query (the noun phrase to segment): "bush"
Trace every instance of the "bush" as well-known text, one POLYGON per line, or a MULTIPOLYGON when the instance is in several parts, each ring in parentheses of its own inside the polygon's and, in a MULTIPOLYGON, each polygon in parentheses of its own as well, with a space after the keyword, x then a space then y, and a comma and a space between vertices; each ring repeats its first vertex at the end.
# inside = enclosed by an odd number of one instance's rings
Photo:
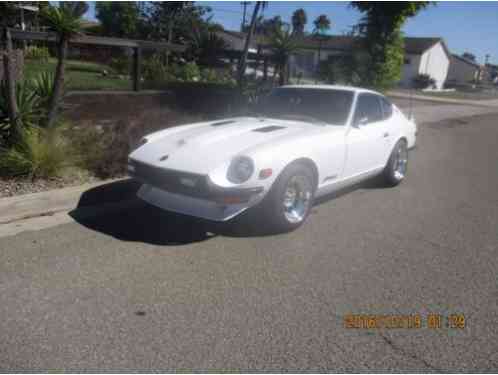
POLYGON ((207 83, 213 83, 227 85, 233 84, 235 87, 236 82, 233 78, 228 70, 224 70, 208 68, 201 69, 201 81, 207 83))
POLYGON ((50 57, 50 53, 48 47, 29 46, 26 51, 25 54, 25 58, 34 60, 47 61, 50 57))
POLYGON ((175 74, 176 66, 175 64, 168 66, 164 64, 160 55, 154 54, 149 58, 144 61, 143 65, 143 69, 142 73, 144 80, 149 81, 170 81, 175 79, 175 74))
POLYGON ((61 128, 54 128, 49 130, 37 129, 32 129, 22 132, 21 136, 11 148, 0 150, 0 170, 2 175, 9 177, 29 176, 33 179, 38 178, 47 178, 57 176, 63 167, 71 164, 70 152, 68 144, 62 134, 61 128))
POLYGON ((183 80, 184 81, 199 81, 201 77, 200 69, 199 68, 195 62, 191 62, 179 67, 177 70, 177 77, 183 80))
POLYGON ((436 82, 430 75, 426 74, 418 74, 417 76, 413 78, 413 83, 415 88, 418 89, 434 88, 436 84, 436 82))
POLYGON ((105 126, 103 129, 93 128, 87 128, 78 130, 72 137, 72 146, 76 156, 77 165, 88 170, 100 178, 108 178, 117 176, 121 176, 126 173, 127 157, 131 150, 128 137, 126 122, 119 122, 114 125, 105 126))

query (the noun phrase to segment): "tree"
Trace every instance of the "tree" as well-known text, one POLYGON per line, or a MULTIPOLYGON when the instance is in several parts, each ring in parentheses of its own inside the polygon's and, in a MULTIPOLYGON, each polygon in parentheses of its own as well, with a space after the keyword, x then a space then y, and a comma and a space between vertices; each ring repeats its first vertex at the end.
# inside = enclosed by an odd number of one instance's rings
POLYGON ((6 107, 9 120, 9 127, 15 131, 19 130, 18 117, 18 110, 16 98, 16 84, 14 76, 13 63, 12 58, 13 54, 13 50, 12 41, 9 29, 6 26, 3 31, 3 37, 6 45, 6 49, 3 55, 3 64, 4 68, 6 96, 7 98, 5 107, 6 107))
POLYGON ((243 51, 238 65, 237 80, 239 87, 242 87, 243 81, 244 76, 246 68, 248 52, 251 41, 254 31, 258 14, 261 8, 266 6, 266 2, 261 1, 257 1, 255 5, 251 19, 250 27, 247 33, 246 37, 243 51))
POLYGON ((292 25, 293 31, 292 29, 293 34, 298 35, 302 35, 304 34, 304 30, 307 23, 307 17, 306 13, 304 9, 300 8, 295 11, 294 12, 292 16, 292 25))
POLYGON ((476 56, 473 54, 469 52, 464 52, 462 55, 462 57, 468 60, 475 62, 476 60, 476 56))
POLYGON ((137 34, 140 14, 139 12, 139 8, 136 2, 125 2, 104 1, 95 3, 95 16, 100 22, 103 34, 107 36, 134 38, 137 34))
POLYGON ((220 63, 219 58, 224 50, 229 47, 226 41, 215 32, 220 29, 221 26, 215 24, 211 25, 203 23, 198 23, 194 22, 192 25, 192 32, 188 39, 189 46, 186 52, 187 58, 194 59, 201 65, 215 66, 220 63))
POLYGON ((368 58, 366 62, 365 77, 363 77, 365 85, 381 90, 386 90, 401 78, 401 68, 403 63, 404 53, 404 49, 401 28, 407 19, 414 16, 420 11, 424 9, 428 6, 429 2, 425 1, 415 2, 351 2, 352 7, 365 14, 358 25, 359 34, 364 37, 364 42, 362 47, 366 51, 368 58))
POLYGON ((65 64, 68 46, 70 39, 81 32, 81 17, 88 10, 88 6, 86 2, 79 1, 77 2, 61 2, 58 8, 52 5, 44 9, 41 15, 46 23, 57 35, 57 52, 58 50, 56 71, 54 78, 52 93, 49 101, 47 121, 46 127, 50 127, 54 123, 58 107, 62 94, 64 82, 65 64))
MULTIPOLYGON (((287 24, 282 20, 281 15, 277 15, 273 17, 265 20, 263 16, 258 16, 255 27, 254 31, 254 35, 258 35, 271 36, 276 30, 287 24)), ((244 29, 244 32, 248 32, 250 25, 244 29)))
POLYGON ((287 73, 288 61, 291 54, 296 51, 298 47, 295 38, 294 33, 290 32, 289 28, 283 27, 276 29, 274 33, 270 38, 269 45, 276 63, 275 71, 279 73, 279 84, 284 85, 287 80, 287 73))
POLYGON ((243 17, 240 30, 243 32, 245 28, 246 24, 246 21, 247 5, 251 4, 250 3, 249 1, 243 1, 239 3, 243 6, 243 17))
POLYGON ((313 22, 314 27, 313 32, 316 34, 324 34, 329 30, 330 30, 331 25, 331 21, 329 19, 326 15, 322 14, 317 17, 313 22))
MULTIPOLYGON (((322 14, 317 17, 313 22, 314 26, 313 33, 314 38, 318 40, 319 45, 318 50, 318 59, 317 70, 319 70, 321 58, 321 45, 327 31, 330 30, 331 25, 331 21, 329 19, 326 15, 322 14)), ((319 72, 316 73, 319 74, 319 72)))

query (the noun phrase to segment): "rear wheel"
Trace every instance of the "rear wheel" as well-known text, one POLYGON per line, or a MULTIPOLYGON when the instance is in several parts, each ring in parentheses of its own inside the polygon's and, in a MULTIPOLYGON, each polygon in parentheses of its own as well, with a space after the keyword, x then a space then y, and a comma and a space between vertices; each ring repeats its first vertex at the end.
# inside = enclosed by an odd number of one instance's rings
POLYGON ((271 226, 275 229, 283 231, 290 231, 300 226, 305 220, 309 213, 313 203, 315 186, 313 173, 304 164, 290 164, 281 174, 275 182, 271 190, 263 202, 263 207, 264 213, 271 226))
POLYGON ((393 150, 390 156, 388 163, 385 168, 383 175, 384 179, 389 186, 395 186, 402 182, 405 177, 407 172, 408 156, 408 150, 406 141, 402 139, 403 140, 398 141, 393 150))

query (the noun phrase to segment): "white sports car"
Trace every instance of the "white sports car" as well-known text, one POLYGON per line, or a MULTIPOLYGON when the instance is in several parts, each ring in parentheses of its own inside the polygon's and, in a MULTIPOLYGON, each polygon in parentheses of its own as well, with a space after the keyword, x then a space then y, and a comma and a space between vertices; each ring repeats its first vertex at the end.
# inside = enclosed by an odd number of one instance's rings
POLYGON ((381 94, 360 88, 333 86, 299 85, 276 88, 264 99, 257 116, 230 118, 169 128, 144 137, 140 146, 129 155, 128 174, 144 182, 137 194, 143 200, 163 209, 216 221, 227 221, 256 204, 262 213, 261 218, 279 230, 291 230, 299 226, 306 219, 315 198, 381 173, 388 185, 398 185, 404 178, 407 170, 408 150, 415 145, 417 128, 414 122, 404 116, 400 110, 381 94))

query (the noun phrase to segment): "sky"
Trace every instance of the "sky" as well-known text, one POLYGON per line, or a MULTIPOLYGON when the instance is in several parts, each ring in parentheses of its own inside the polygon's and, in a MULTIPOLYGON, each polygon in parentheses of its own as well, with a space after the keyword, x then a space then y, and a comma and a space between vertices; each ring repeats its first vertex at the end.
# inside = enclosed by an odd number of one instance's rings
MULTIPOLYGON (((471 52, 476 56, 479 63, 484 63, 486 54, 490 55, 489 62, 498 64, 498 2, 457 2, 449 1, 447 2, 437 2, 407 21, 403 28, 404 33, 408 36, 429 37, 442 37, 452 53, 461 54, 465 52, 471 52)), ((333 35, 347 33, 358 21, 362 14, 348 6, 350 2, 280 1, 270 1, 264 12, 265 17, 281 16, 284 21, 289 22, 294 11, 299 8, 305 9, 308 19, 307 31, 312 31, 312 22, 319 14, 326 14, 332 22, 332 27, 329 33, 333 35)), ((198 1, 197 4, 212 7, 213 21, 221 24, 227 29, 239 31, 243 13, 240 1, 198 1)), ((91 3, 87 18, 94 19, 94 3, 91 3)), ((255 2, 253 1, 247 7, 247 19, 249 19, 255 2)))

